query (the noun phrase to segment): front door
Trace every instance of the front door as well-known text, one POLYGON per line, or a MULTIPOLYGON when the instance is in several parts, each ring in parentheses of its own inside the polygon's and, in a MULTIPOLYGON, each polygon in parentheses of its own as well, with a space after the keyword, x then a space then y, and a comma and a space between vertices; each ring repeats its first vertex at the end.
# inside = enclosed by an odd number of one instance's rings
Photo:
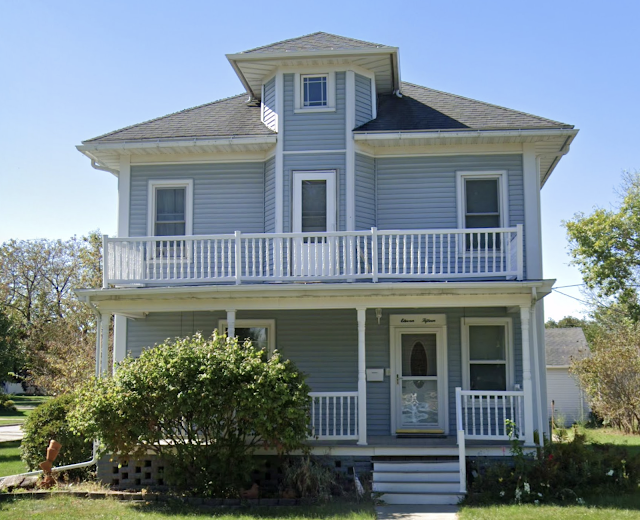
POLYGON ((331 276, 335 269, 334 262, 336 243, 335 238, 324 235, 316 236, 313 235, 336 231, 336 204, 335 171, 326 171, 300 172, 293 172, 293 233, 303 233, 307 236, 294 239, 291 245, 293 256, 292 260, 294 273, 299 276, 331 276))
POLYGON ((446 420, 445 399, 446 385, 442 330, 436 329, 397 329, 395 341, 395 421, 396 433, 444 433, 446 420))

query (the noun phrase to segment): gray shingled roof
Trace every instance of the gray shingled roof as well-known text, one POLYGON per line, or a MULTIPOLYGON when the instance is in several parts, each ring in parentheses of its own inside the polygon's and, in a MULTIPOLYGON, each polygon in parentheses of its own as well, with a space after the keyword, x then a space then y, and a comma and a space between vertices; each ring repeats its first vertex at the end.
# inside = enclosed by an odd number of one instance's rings
MULTIPOLYGON (((399 98, 394 95, 379 96, 378 117, 355 130, 360 131, 443 130, 461 130, 573 128, 573 126, 529 114, 408 83, 403 83, 403 97, 399 98)), ((234 136, 260 136, 275 135, 260 120, 260 107, 248 105, 246 93, 181 111, 118 130, 84 141, 86 143, 98 143, 179 138, 208 138, 234 136)))
POLYGON ((84 141, 86 143, 165 139, 178 138, 209 138, 235 136, 258 136, 275 135, 275 133, 266 127, 260 120, 260 107, 247 105, 247 94, 239 95, 188 109, 127 127, 84 141))
POLYGON ((377 118, 359 127, 356 131, 445 130, 487 130, 571 128, 574 126, 518 111, 409 83, 402 82, 402 98, 392 95, 379 95, 377 118))
POLYGON ((571 364, 572 359, 582 359, 588 356, 590 351, 582 328, 577 327, 575 328, 563 328, 545 329, 546 366, 567 366, 571 364))
POLYGON ((307 35, 285 40, 245 51, 241 54, 256 53, 294 52, 303 51, 344 50, 371 48, 388 47, 384 45, 359 40, 323 32, 317 32, 307 35))

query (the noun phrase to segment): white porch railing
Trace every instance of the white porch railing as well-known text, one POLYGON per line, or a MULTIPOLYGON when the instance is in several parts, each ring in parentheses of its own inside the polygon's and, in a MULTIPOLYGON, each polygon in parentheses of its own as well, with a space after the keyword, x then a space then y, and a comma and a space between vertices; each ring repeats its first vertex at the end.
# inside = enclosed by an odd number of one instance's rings
POLYGON ((524 439, 526 425, 524 419, 524 391, 471 391, 456 389, 456 399, 457 419, 465 434, 465 439, 498 440, 510 440, 506 420, 512 421, 517 426, 519 438, 524 439))
POLYGON ((377 282, 381 279, 448 279, 482 277, 523 278, 523 239, 522 224, 512 228, 496 228, 449 230, 380 230, 320 233, 289 233, 209 235, 117 238, 104 237, 104 286, 111 284, 170 284, 231 282, 236 284, 269 281, 308 281, 363 280, 377 282))
POLYGON ((359 432, 358 425, 358 391, 351 392, 310 392, 311 404, 310 438, 317 440, 339 440, 358 439, 359 432))

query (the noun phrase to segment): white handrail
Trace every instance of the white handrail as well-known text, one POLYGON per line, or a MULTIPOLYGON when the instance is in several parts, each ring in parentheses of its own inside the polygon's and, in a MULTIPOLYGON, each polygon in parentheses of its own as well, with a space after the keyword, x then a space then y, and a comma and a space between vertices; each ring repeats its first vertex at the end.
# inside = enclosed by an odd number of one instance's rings
POLYGON ((510 279, 522 279, 522 225, 511 228, 404 230, 378 230, 325 232, 319 233, 242 233, 207 235, 115 238, 103 236, 104 287, 114 284, 254 283, 269 281, 337 281, 411 279, 442 280, 496 277, 510 279))
POLYGON ((456 389, 456 410, 458 430, 463 429, 465 439, 502 440, 509 440, 509 434, 506 421, 511 421, 516 424, 520 436, 523 436, 529 426, 524 423, 524 391, 481 391, 456 389))

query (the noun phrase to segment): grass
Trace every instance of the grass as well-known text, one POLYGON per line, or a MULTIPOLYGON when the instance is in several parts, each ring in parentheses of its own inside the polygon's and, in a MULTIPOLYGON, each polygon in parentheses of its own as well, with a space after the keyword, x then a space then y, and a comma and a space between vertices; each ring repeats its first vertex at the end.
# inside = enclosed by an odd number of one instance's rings
POLYGON ((0 476, 6 476, 21 473, 28 470, 20 458, 20 441, 11 441, 9 442, 0 443, 0 476))
POLYGON ((232 510, 223 510, 199 509, 179 503, 145 503, 125 502, 109 499, 91 500, 61 496, 56 496, 43 500, 17 499, 7 502, 0 503, 0 516, 5 520, 22 520, 26 518, 34 520, 63 520, 116 518, 120 520, 193 520, 199 518, 210 518, 214 515, 217 520, 261 520, 265 519, 278 520, 326 519, 331 520, 376 520, 372 505, 360 505, 348 502, 339 502, 322 505, 299 507, 252 508, 232 510))
POLYGON ((49 396, 38 396, 20 395, 16 395, 11 398, 13 400, 17 407, 30 407, 32 408, 40 405, 52 398, 49 396))
POLYGON ((611 428, 582 428, 578 427, 578 432, 586 434, 588 443, 610 444, 622 446, 626 447, 627 451, 632 454, 640 454, 640 435, 627 435, 611 428))
POLYGON ((28 416, 32 410, 19 410, 15 411, 9 410, 0 410, 0 426, 3 426, 15 424, 22 424, 28 416))
POLYGON ((21 395, 11 397, 18 409, 17 411, 5 410, 0 410, 0 426, 3 426, 17 424, 22 424, 34 408, 44 403, 52 397, 47 396, 31 396, 21 395))

